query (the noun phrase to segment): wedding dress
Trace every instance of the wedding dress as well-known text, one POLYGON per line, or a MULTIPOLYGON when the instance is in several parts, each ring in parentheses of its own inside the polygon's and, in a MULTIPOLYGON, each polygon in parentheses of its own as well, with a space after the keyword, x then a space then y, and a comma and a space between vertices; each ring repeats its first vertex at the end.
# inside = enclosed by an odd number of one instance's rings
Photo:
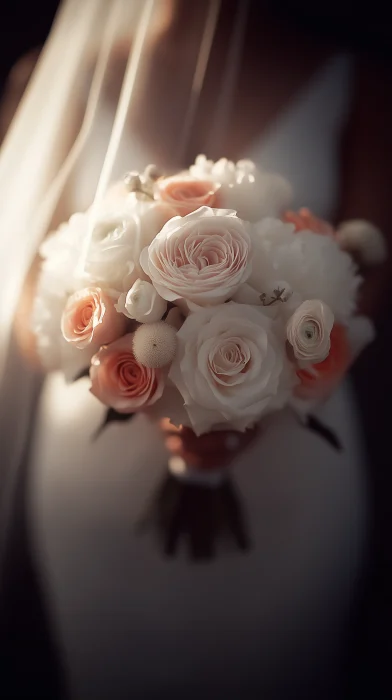
MULTIPOLYGON (((84 699, 179 697, 289 698, 305 697, 310 688, 320 697, 338 698, 337 679, 348 618, 361 568, 366 520, 362 446, 359 437, 355 405, 346 384, 319 411, 320 418, 337 433, 345 449, 340 454, 300 425, 288 411, 273 417, 255 443, 237 459, 232 472, 243 498, 250 524, 252 547, 248 553, 222 553, 211 563, 193 564, 184 554, 167 561, 158 550, 152 535, 135 533, 135 526, 165 471, 165 454, 158 428, 141 415, 126 424, 110 425, 95 442, 92 438, 105 410, 89 392, 87 379, 67 385, 59 373, 46 377, 36 408, 31 452, 31 477, 28 504, 32 542, 56 634, 65 659, 72 697, 84 699)), ((340 55, 333 58, 311 81, 261 140, 243 153, 265 168, 284 174, 294 185, 296 207, 306 205, 326 219, 333 213, 338 191, 338 137, 348 109, 351 71, 351 58, 340 55)), ((88 197, 88 164, 70 191, 74 210, 88 197)), ((128 153, 133 155, 131 167, 143 166, 151 159, 131 144, 121 153, 129 170, 128 153)), ((96 155, 98 145, 90 150, 90 163, 96 155)))
MULTIPOLYGON (((35 440, 31 512, 38 557, 45 568, 54 617, 67 655, 71 675, 80 697, 89 696, 88 688, 95 687, 94 697, 109 697, 112 682, 118 699, 136 688, 142 697, 154 697, 159 691, 186 692, 191 679, 198 691, 215 687, 223 676, 229 688, 247 689, 267 686, 274 674, 287 654, 291 665, 318 663, 317 653, 332 653, 326 635, 339 639, 358 570, 363 516, 361 454, 357 439, 354 407, 347 386, 339 391, 321 411, 325 423, 335 429, 346 448, 342 456, 298 425, 290 414, 278 415, 250 451, 238 458, 234 470, 250 519, 253 550, 246 555, 223 556, 209 565, 197 567, 185 560, 165 562, 150 538, 137 536, 133 531, 164 471, 165 457, 159 432, 143 417, 109 428, 93 443, 92 435, 102 419, 103 407, 89 394, 87 379, 67 387, 59 374, 47 378, 40 401, 35 440)), ((286 174, 298 147, 303 157, 315 162, 306 164, 313 177, 298 183, 298 204, 305 202, 326 216, 333 206, 336 171, 334 128, 342 115, 347 69, 345 59, 335 60, 279 122, 270 138, 249 153, 256 161, 280 162, 275 169, 286 174), (314 114, 331 89, 336 89, 336 81, 342 81, 341 98, 324 126, 317 122, 317 137, 310 132, 314 114)))

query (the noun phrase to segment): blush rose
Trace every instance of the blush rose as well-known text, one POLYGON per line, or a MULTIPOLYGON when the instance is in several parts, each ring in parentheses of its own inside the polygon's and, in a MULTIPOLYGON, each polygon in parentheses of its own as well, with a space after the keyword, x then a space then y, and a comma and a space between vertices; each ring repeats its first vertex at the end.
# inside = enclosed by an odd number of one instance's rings
POLYGON ((193 212, 203 206, 215 207, 218 206, 218 196, 219 184, 206 180, 199 180, 181 175, 161 180, 157 183, 156 190, 161 200, 163 201, 176 211, 180 216, 184 216, 193 212))
POLYGON ((249 276, 251 272, 251 241, 245 223, 235 215, 234 211, 203 207, 184 217, 175 217, 168 222, 148 247, 143 250, 140 261, 143 269, 162 298, 172 302, 182 300, 201 306, 206 306, 220 303, 228 299, 249 276))
POLYGON ((116 311, 113 299, 98 287, 88 287, 74 293, 68 300, 61 319, 61 329, 64 339, 78 348, 83 349, 92 344, 97 347, 110 343, 118 338, 124 333, 126 322, 124 317, 116 311))
POLYGON ((131 413, 145 408, 155 403, 162 395, 165 383, 165 375, 162 370, 146 367, 136 361, 133 351, 133 334, 128 334, 113 343, 102 348, 92 359, 90 370, 90 376, 92 384, 91 391, 101 402, 121 413, 131 413))

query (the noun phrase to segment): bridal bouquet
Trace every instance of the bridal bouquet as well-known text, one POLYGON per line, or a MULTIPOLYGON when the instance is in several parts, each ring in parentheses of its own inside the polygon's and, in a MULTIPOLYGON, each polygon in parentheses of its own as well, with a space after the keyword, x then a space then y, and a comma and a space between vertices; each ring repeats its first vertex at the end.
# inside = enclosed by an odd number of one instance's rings
POLYGON ((255 425, 262 417, 287 405, 304 407, 326 398, 343 377, 357 351, 356 297, 360 280, 351 256, 344 250, 350 223, 337 230, 305 209, 297 213, 288 211, 292 190, 284 178, 258 171, 250 160, 233 163, 223 158, 215 163, 200 155, 189 170, 164 178, 150 165, 143 174, 131 173, 113 187, 95 210, 75 214, 43 243, 40 252, 43 262, 33 321, 39 352, 47 369, 61 368, 69 379, 89 373, 92 392, 112 413, 127 416, 154 408, 154 414, 168 417, 175 424, 191 427, 197 435, 222 428, 243 431, 255 425))
POLYGON ((75 214, 46 240, 41 247, 42 266, 33 319, 39 353, 47 369, 61 369, 70 380, 89 375, 91 392, 107 408, 105 422, 128 419, 137 412, 149 412, 155 419, 163 417, 199 436, 210 431, 245 431, 259 423, 264 416, 290 405, 308 426, 316 429, 338 447, 335 437, 311 415, 316 404, 327 398, 344 376, 357 353, 372 337, 371 322, 356 316, 356 297, 361 282, 351 251, 369 262, 381 260, 385 252, 382 236, 376 228, 364 221, 347 222, 336 229, 311 214, 309 210, 290 211, 291 187, 283 178, 258 170, 249 159, 235 163, 222 159, 215 163, 200 155, 188 170, 166 177, 150 166, 142 173, 130 173, 109 189, 103 200, 84 213, 75 214))

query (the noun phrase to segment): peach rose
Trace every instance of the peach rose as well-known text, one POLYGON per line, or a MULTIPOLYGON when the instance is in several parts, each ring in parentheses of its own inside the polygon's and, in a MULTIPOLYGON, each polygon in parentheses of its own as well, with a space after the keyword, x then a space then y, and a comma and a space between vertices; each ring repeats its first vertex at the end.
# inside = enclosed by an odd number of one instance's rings
POLYGON ((125 317, 116 311, 114 303, 110 296, 97 287, 89 287, 74 293, 68 300, 61 319, 61 329, 63 336, 67 342, 74 344, 77 348, 82 349, 92 344, 98 347, 112 342, 124 333, 126 325, 125 317))
POLYGON ((294 224, 296 233, 303 230, 310 230, 315 233, 325 235, 334 236, 334 229, 329 223, 313 215, 309 209, 305 208, 302 208, 297 212, 289 210, 285 212, 282 218, 284 222, 294 224))
POLYGON ((127 334, 110 345, 102 348, 92 359, 90 370, 90 377, 92 382, 91 393, 103 403, 121 413, 132 413, 155 403, 162 395, 165 383, 165 375, 162 370, 145 367, 136 361, 133 351, 133 334, 127 334))
POLYGON ((298 397, 304 399, 325 399, 331 394, 343 378, 349 367, 351 360, 351 354, 347 330, 343 325, 335 324, 332 329, 330 336, 330 351, 327 358, 322 362, 314 365, 309 369, 298 370, 297 375, 301 383, 296 387, 295 392, 298 397))
POLYGON ((184 216, 193 212, 202 206, 218 207, 218 192, 220 185, 207 180, 199 180, 183 176, 176 176, 160 180, 157 184, 157 190, 159 195, 162 200, 176 210, 177 214, 184 216))

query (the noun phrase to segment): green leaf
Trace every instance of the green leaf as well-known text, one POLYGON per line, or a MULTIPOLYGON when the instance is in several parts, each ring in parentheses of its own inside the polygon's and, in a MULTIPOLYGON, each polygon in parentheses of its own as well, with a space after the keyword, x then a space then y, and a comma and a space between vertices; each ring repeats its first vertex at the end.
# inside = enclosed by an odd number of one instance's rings
POLYGON ((342 451, 343 447, 341 441, 333 430, 329 427, 324 424, 317 418, 313 415, 308 415, 306 422, 306 427, 318 435, 329 443, 331 447, 332 447, 338 451, 342 451))
POLYGON ((86 377, 89 377, 90 367, 91 366, 88 366, 80 371, 74 378, 72 381, 74 382, 86 377))
POLYGON ((112 423, 119 422, 128 422, 133 418, 135 414, 131 413, 118 413, 114 408, 109 408, 106 413, 104 420, 98 428, 93 437, 94 441, 98 438, 106 427, 112 423))

